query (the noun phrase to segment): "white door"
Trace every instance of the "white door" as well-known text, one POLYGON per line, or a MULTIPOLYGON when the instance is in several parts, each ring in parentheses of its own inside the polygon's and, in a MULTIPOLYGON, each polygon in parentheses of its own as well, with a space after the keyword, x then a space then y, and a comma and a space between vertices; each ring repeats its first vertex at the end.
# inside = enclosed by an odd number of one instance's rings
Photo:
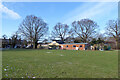
POLYGON ((76 47, 76 50, 80 49, 78 48, 80 47, 76 47))

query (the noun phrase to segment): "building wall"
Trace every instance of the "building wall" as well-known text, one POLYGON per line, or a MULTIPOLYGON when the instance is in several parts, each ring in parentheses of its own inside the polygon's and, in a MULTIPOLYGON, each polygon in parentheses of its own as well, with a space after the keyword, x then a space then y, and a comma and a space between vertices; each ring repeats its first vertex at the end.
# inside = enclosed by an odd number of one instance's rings
POLYGON ((80 50, 84 50, 85 48, 85 44, 62 44, 59 46, 63 46, 63 49, 72 50, 76 50, 76 47, 80 48, 78 49, 80 50), (77 46, 75 47, 72 46, 77 46))

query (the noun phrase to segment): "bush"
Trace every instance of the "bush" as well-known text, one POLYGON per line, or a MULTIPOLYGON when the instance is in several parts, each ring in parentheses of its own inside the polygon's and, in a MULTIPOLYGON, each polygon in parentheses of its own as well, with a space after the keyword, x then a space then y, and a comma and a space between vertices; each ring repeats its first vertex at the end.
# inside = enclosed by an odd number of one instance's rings
POLYGON ((99 50, 99 46, 98 45, 97 50, 99 50))
POLYGON ((104 50, 108 50, 108 47, 106 46, 104 46, 104 50))

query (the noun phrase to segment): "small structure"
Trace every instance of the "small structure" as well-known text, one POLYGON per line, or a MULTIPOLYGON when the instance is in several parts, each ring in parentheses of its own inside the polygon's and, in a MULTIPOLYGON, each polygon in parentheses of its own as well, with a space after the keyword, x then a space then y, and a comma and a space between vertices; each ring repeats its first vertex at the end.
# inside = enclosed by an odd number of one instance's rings
POLYGON ((91 46, 91 50, 103 50, 104 48, 104 43, 100 43, 102 44, 95 44, 91 46))
POLYGON ((48 49, 49 45, 44 43, 38 43, 37 48, 40 49, 48 49))
POLYGON ((47 44, 49 45, 49 49, 59 49, 59 45, 61 45, 55 41, 51 42, 53 43, 47 44))
POLYGON ((105 43, 104 41, 105 46, 110 47, 112 47, 110 48, 114 50, 115 49, 118 49, 116 48, 120 46, 117 46, 117 42, 116 42, 115 38, 111 37, 108 37, 105 41, 105 43))
POLYGON ((64 44, 60 44, 60 48, 62 49, 71 50, 88 50, 89 46, 88 43, 68 43, 64 44))

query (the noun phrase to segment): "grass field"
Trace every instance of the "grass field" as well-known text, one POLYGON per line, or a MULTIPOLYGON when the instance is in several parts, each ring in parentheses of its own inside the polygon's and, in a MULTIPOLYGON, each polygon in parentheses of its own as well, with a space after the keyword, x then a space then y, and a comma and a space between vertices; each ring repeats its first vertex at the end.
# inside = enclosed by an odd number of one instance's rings
POLYGON ((2 65, 1 67, 2 63, 2 51, 0 51, 0 80, 1 80, 2 76, 2 65))
POLYGON ((118 52, 116 51, 84 51, 66 50, 7 50, 2 52, 2 67, 3 65, 2 72, 2 77, 5 78, 44 78, 117 78, 118 76, 118 52))

